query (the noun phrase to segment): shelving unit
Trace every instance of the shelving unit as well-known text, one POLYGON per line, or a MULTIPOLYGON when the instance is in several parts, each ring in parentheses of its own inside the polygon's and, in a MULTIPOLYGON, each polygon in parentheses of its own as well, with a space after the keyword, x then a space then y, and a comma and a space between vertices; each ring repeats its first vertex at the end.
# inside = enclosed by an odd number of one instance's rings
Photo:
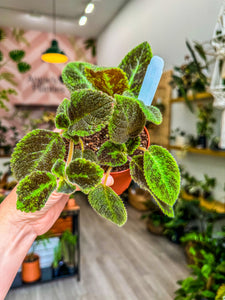
POLYGON ((215 200, 211 201, 208 201, 201 197, 196 198, 196 197, 193 196, 186 193, 187 192, 182 191, 181 193, 181 197, 186 200, 191 201, 196 200, 196 199, 200 201, 200 206, 201 206, 210 211, 214 211, 221 214, 225 214, 225 204, 215 200))
POLYGON ((222 157, 225 157, 225 151, 221 151, 219 150, 217 151, 209 149, 200 149, 187 146, 188 147, 182 147, 170 145, 169 144, 168 149, 173 150, 182 151, 186 151, 192 153, 207 155, 222 157))
MULTIPOLYGON (((77 276, 77 279, 79 282, 80 278, 80 223, 79 219, 80 213, 80 208, 77 204, 76 206, 69 208, 65 207, 65 208, 62 212, 59 218, 64 218, 70 216, 72 217, 72 233, 77 236, 77 241, 75 255, 75 266, 74 273, 56 277, 50 276, 49 278, 49 273, 52 274, 52 268, 50 267, 41 269, 41 277, 39 280, 32 283, 26 283, 22 282, 21 277, 21 272, 18 272, 11 287, 11 289, 16 288, 29 286, 43 283, 61 279, 73 276, 77 276)), ((59 234, 57 234, 51 233, 51 228, 50 231, 51 236, 59 236, 59 234)))
MULTIPOLYGON (((188 100, 191 101, 197 101, 212 100, 213 98, 213 96, 209 93, 199 93, 193 96, 188 97, 188 100)), ((171 105, 173 103, 179 102, 183 102, 186 100, 182 97, 178 97, 178 98, 171 99, 170 101, 171 105)))

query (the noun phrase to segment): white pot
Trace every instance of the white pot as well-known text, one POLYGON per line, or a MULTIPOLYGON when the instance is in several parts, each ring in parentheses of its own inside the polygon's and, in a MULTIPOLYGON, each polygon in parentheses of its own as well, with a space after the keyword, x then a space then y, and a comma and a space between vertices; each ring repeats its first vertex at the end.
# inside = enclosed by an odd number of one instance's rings
POLYGON ((178 135, 177 137, 176 135, 175 144, 176 146, 183 147, 186 145, 186 137, 184 136, 178 135))

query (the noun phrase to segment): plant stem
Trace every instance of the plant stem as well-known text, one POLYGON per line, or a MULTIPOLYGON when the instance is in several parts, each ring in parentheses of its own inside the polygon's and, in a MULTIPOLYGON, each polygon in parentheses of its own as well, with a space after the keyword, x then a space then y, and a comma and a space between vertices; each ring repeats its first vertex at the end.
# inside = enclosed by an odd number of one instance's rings
POLYGON ((105 180, 104 181, 104 185, 106 185, 107 179, 110 174, 110 173, 112 169, 112 167, 109 167, 106 173, 105 180))
POLYGON ((148 150, 147 149, 143 147, 139 146, 138 149, 144 151, 144 152, 148 150))
POLYGON ((84 145, 82 139, 80 137, 79 140, 81 146, 82 154, 83 154, 84 149, 84 145))
POLYGON ((70 140, 69 147, 69 151, 66 164, 68 167, 68 165, 71 161, 73 156, 74 146, 74 144, 72 140, 70 140))

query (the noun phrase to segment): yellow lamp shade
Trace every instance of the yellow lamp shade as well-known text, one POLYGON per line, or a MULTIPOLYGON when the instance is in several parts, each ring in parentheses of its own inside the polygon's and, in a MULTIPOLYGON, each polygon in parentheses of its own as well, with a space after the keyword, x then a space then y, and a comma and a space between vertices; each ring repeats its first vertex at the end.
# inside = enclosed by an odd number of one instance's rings
POLYGON ((55 40, 53 40, 50 48, 49 48, 42 54, 41 58, 44 62, 51 63, 63 63, 67 62, 68 58, 64 53, 63 51, 59 49, 58 44, 59 43, 55 40))

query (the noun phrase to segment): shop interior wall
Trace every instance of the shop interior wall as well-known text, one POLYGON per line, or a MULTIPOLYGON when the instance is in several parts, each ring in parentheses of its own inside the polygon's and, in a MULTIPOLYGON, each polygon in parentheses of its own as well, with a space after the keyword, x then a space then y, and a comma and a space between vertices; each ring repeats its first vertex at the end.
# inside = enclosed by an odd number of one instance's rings
MULTIPOLYGON (((154 54, 163 57, 165 61, 165 70, 172 69, 174 65, 181 65, 184 61, 184 56, 188 53, 185 44, 186 39, 202 42, 209 40, 212 36, 214 28, 220 8, 222 4, 223 0, 131 0, 126 6, 116 17, 111 23, 101 34, 98 40, 97 53, 97 60, 99 65, 110 66, 118 65, 123 57, 129 50, 145 40, 150 43, 154 54)), ((217 178, 218 184, 215 193, 215 198, 221 201, 225 201, 223 188, 225 180, 225 159, 220 157, 206 156, 194 154, 189 154, 184 158, 176 157, 186 168, 192 174, 201 179, 204 173, 217 178)), ((171 128, 179 127, 183 129, 188 133, 196 134, 196 116, 190 113, 184 104, 178 104, 172 106, 172 117, 171 128)), ((216 110, 216 116, 218 121, 215 127, 215 135, 219 134, 219 127, 221 112, 216 110)))

